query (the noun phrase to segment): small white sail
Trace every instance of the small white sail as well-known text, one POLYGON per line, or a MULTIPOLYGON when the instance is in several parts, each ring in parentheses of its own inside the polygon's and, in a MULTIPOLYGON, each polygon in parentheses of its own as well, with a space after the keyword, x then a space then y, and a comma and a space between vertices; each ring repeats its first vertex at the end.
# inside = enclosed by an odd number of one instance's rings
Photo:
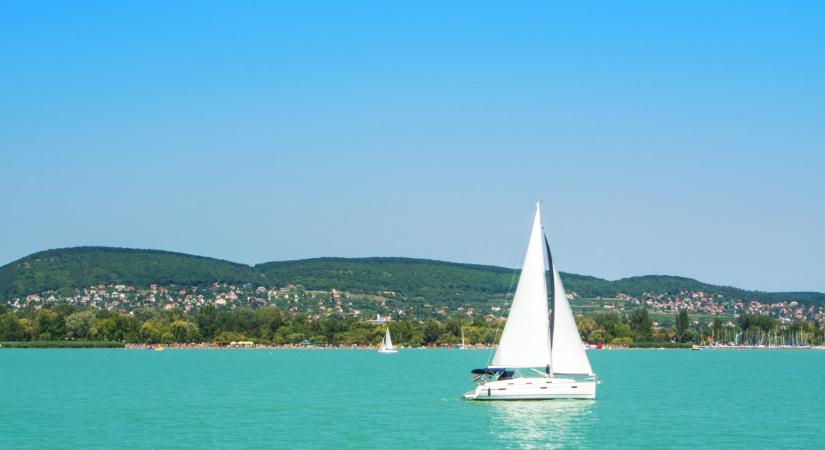
POLYGON ((393 346, 392 342, 389 328, 387 327, 385 336, 383 342, 382 340, 383 345, 382 348, 386 350, 393 350, 393 346))
POLYGON ((581 375, 593 375, 592 369, 584 349, 567 296, 557 269, 555 263, 551 261, 554 282, 553 311, 552 361, 551 368, 554 374, 581 375))
POLYGON ((537 203, 534 218, 519 280, 509 314, 497 350, 490 366, 492 368, 516 368, 545 367, 551 363, 549 336, 549 315, 545 268, 544 236, 542 230, 540 208, 537 203))

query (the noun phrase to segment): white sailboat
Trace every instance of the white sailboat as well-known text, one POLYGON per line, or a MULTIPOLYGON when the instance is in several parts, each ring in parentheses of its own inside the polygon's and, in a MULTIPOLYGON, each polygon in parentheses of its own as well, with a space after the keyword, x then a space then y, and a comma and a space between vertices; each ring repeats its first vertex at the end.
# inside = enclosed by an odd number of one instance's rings
POLYGON ((385 335, 381 342, 379 346, 379 353, 398 353, 393 347, 392 341, 389 328, 387 326, 385 335))
POLYGON ((596 387, 599 381, 593 372, 586 354, 558 271, 553 261, 541 221, 540 207, 537 203, 529 240, 512 306, 497 349, 490 365, 486 368, 473 370, 476 388, 464 394, 465 399, 478 400, 563 399, 595 399, 596 387))
POLYGON ((459 350, 466 350, 465 340, 464 333, 464 329, 465 328, 461 327, 461 344, 459 348, 459 350))

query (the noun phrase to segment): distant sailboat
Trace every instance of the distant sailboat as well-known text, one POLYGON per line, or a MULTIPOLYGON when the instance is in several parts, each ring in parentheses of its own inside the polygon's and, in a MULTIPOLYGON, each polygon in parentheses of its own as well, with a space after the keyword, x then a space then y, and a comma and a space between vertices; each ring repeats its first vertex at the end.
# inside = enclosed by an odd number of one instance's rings
POLYGON ((497 350, 490 365, 486 368, 473 370, 476 388, 464 394, 465 399, 478 400, 561 399, 594 399, 598 380, 593 372, 586 354, 560 277, 551 255, 548 241, 543 231, 539 204, 537 204, 527 249, 514 298, 497 350))
POLYGON ((462 326, 461 331, 461 346, 460 344, 459 350, 466 350, 465 340, 464 333, 464 329, 462 326))
POLYGON ((393 348, 393 346, 389 328, 387 326, 385 335, 380 344, 378 352, 383 353, 395 353, 398 351, 393 348))

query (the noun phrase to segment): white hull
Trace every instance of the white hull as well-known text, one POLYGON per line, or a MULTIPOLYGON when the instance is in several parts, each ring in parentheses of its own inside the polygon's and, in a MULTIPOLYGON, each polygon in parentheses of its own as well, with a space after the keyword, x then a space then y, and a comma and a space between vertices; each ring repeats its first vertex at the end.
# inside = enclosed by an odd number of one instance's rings
POLYGON ((389 349, 379 349, 378 352, 381 353, 397 353, 397 350, 389 349))
POLYGON ((561 378, 520 377, 506 380, 492 381, 478 385, 475 389, 464 394, 464 399, 475 400, 539 400, 562 399, 595 399, 597 380, 577 381, 573 379, 561 378))

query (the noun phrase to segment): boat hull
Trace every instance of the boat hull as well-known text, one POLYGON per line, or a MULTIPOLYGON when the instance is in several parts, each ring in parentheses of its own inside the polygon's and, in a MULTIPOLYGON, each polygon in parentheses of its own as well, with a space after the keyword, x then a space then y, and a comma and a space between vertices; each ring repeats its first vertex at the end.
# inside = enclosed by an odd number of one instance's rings
POLYGON ((470 400, 488 401, 501 400, 542 400, 565 399, 581 399, 590 400, 595 399, 597 381, 593 380, 578 381, 573 379, 548 377, 544 378, 523 377, 504 380, 492 381, 480 384, 475 389, 464 394, 464 398, 470 400))

